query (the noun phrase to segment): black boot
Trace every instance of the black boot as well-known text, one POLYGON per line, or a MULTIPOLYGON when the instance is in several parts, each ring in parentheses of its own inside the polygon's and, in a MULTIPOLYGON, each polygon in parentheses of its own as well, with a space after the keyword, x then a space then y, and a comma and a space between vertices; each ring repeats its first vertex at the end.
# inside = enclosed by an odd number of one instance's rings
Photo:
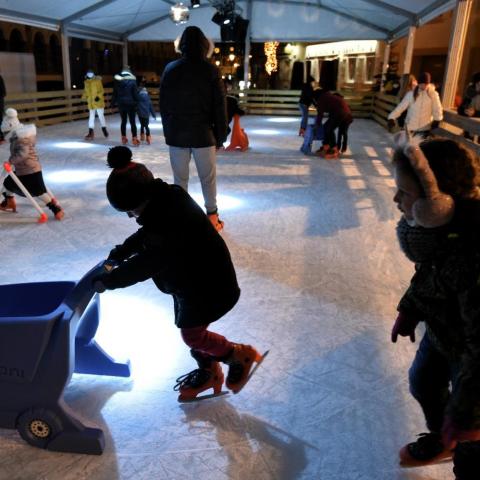
POLYGON ((93 140, 94 138, 94 130, 90 128, 89 127, 89 131, 88 134, 84 137, 86 141, 87 140, 93 140))
POLYGON ((102 127, 102 131, 104 135, 105 138, 108 138, 109 134, 107 129, 106 127, 102 127))
POLYGON ((62 220, 64 216, 64 212, 60 205, 52 200, 51 202, 50 202, 46 205, 51 211, 54 215, 57 220, 62 220))

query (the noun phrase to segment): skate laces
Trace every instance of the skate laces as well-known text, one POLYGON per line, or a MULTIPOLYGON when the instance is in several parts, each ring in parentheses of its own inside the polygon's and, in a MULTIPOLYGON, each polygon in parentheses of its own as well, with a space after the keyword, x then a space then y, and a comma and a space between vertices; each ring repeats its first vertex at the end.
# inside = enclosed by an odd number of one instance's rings
POLYGON ((205 369, 199 368, 177 378, 176 381, 177 382, 173 389, 177 391, 184 387, 188 387, 197 388, 201 386, 210 379, 212 373, 205 369))
POLYGON ((441 437, 438 433, 429 432, 419 434, 417 441, 410 444, 408 446, 409 453, 415 458, 419 460, 427 460, 436 456, 442 452, 444 448, 441 437))

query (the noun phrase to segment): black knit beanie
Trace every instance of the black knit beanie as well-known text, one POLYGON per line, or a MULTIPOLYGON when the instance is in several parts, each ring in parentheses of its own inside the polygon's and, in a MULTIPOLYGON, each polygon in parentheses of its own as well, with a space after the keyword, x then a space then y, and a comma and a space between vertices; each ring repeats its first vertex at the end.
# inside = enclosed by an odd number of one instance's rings
POLYGON ((130 211, 134 210, 143 204, 149 197, 154 178, 153 174, 145 165, 131 161, 132 153, 128 147, 122 146, 118 146, 110 149, 107 156, 107 164, 113 169, 107 181, 106 188, 107 197, 111 205, 116 209, 120 211, 130 211))

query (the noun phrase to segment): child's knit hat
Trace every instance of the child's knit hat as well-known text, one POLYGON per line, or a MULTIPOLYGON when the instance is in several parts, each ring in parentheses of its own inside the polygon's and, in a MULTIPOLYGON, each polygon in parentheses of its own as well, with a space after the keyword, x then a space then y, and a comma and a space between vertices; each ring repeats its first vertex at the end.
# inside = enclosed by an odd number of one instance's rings
POLYGON ((152 173, 145 165, 131 161, 132 153, 128 147, 122 146, 118 146, 110 149, 108 153, 107 160, 108 165, 113 169, 107 181, 106 188, 107 197, 111 205, 116 209, 120 211, 132 211, 139 207, 149 198, 151 187, 154 181, 154 177, 152 173))
POLYGON ((11 108, 7 108, 2 123, 0 127, 3 133, 7 133, 18 128, 21 124, 18 118, 18 114, 16 109, 11 108))

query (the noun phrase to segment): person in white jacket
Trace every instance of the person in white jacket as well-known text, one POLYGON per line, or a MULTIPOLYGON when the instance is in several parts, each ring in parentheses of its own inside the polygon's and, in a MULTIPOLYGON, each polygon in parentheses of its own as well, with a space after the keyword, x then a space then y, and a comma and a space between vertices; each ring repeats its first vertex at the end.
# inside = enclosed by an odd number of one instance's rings
POLYGON ((406 110, 408 109, 404 127, 409 129, 411 135, 420 135, 426 138, 432 129, 438 128, 440 122, 443 118, 443 111, 438 92, 435 90, 435 86, 431 82, 431 75, 427 72, 419 74, 418 81, 418 85, 412 90, 408 92, 394 110, 388 115, 388 126, 391 130, 396 124, 395 120, 406 110))

